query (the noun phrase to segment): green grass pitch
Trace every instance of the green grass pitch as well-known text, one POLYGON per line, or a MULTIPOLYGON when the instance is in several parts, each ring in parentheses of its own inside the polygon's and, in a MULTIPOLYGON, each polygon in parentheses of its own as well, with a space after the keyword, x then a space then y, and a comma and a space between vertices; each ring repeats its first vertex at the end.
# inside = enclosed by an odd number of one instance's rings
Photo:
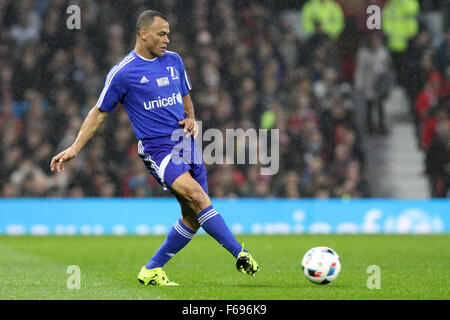
POLYGON ((450 299, 449 287, 450 271, 450 234, 434 235, 237 235, 238 240, 244 243, 261 266, 261 271, 254 278, 235 271, 235 261, 230 254, 207 235, 198 235, 176 256, 166 265, 165 270, 171 280, 181 284, 177 287, 149 287, 139 284, 136 277, 138 272, 164 240, 164 236, 0 236, 0 299, 145 299, 244 300, 353 299, 450 299), (340 253, 342 270, 336 282, 323 286, 312 284, 305 279, 301 271, 300 262, 303 255, 307 250, 316 246, 328 246, 340 253), (78 265, 81 271, 81 289, 67 289, 67 269, 68 265, 78 265), (381 289, 367 289, 367 279, 371 276, 366 272, 369 265, 378 265, 381 270, 381 289))

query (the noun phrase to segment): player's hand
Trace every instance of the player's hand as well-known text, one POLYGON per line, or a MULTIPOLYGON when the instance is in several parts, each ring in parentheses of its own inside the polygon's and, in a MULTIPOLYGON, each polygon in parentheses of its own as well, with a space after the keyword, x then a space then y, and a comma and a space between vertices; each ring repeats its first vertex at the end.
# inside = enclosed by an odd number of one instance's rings
POLYGON ((194 139, 196 139, 198 135, 199 131, 199 127, 197 123, 194 118, 186 118, 178 122, 180 125, 184 126, 184 131, 187 132, 189 132, 184 136, 186 137, 190 137, 188 136, 194 135, 194 139))
POLYGON ((70 147, 69 148, 63 151, 54 157, 52 158, 50 166, 51 171, 55 171, 55 167, 58 173, 62 171, 64 171, 64 163, 69 161, 74 158, 77 154, 73 149, 74 148, 70 147))

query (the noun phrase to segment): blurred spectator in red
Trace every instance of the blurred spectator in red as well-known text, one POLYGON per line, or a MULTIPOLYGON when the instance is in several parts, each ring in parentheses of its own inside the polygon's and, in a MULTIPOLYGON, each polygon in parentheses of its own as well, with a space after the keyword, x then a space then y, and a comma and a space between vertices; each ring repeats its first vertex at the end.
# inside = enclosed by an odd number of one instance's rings
POLYGON ((442 78, 441 74, 437 72, 432 72, 428 77, 427 82, 425 86, 418 96, 415 102, 415 108, 414 108, 418 118, 420 128, 422 128, 426 120, 429 116, 430 111, 437 106, 441 88, 442 78))
POLYGON ((428 118, 425 122, 423 127, 421 141, 422 146, 425 150, 429 148, 431 142, 436 134, 436 130, 439 125, 444 126, 446 122, 450 127, 450 98, 447 98, 447 103, 444 105, 436 109, 433 115, 428 118))
POLYGON ((430 186, 433 197, 450 197, 450 127, 448 122, 442 122, 436 129, 436 133, 427 151, 426 158, 426 169, 429 176, 430 186))

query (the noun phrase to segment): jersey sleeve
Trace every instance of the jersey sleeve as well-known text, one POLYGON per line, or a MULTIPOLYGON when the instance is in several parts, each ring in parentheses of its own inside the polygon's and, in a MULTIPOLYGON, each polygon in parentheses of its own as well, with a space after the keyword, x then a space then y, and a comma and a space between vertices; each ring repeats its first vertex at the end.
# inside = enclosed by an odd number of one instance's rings
POLYGON ((114 109, 117 104, 121 102, 123 97, 125 94, 125 89, 120 79, 121 78, 117 68, 112 68, 108 74, 105 83, 104 87, 96 104, 96 107, 101 110, 106 112, 110 112, 114 109))
POLYGON ((181 88, 182 92, 181 92, 183 97, 189 94, 189 91, 192 90, 192 86, 187 73, 183 62, 181 58, 181 57, 178 56, 180 72, 180 80, 181 88))

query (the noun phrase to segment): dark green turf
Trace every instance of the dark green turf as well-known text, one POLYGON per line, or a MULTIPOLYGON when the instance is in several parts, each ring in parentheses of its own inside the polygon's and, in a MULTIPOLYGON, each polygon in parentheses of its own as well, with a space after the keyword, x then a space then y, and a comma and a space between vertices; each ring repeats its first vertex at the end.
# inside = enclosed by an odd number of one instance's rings
POLYGON ((258 236, 238 235, 238 241, 243 241, 261 266, 261 272, 252 277, 236 272, 232 256, 207 235, 199 235, 166 265, 165 269, 170 279, 181 284, 177 287, 147 287, 139 284, 136 278, 138 272, 165 239, 160 236, 0 236, 0 299, 239 299, 446 299, 450 299, 449 287, 450 269, 450 235, 289 235, 258 236), (310 247, 328 246, 336 250, 341 256, 342 270, 337 280, 331 284, 324 286, 315 285, 307 281, 301 271, 300 262, 303 255, 310 247), (381 269, 381 290, 368 290, 366 268, 371 265, 378 265, 381 269), (78 265, 81 270, 81 290, 69 290, 66 285, 69 276, 66 272, 69 265, 78 265))

